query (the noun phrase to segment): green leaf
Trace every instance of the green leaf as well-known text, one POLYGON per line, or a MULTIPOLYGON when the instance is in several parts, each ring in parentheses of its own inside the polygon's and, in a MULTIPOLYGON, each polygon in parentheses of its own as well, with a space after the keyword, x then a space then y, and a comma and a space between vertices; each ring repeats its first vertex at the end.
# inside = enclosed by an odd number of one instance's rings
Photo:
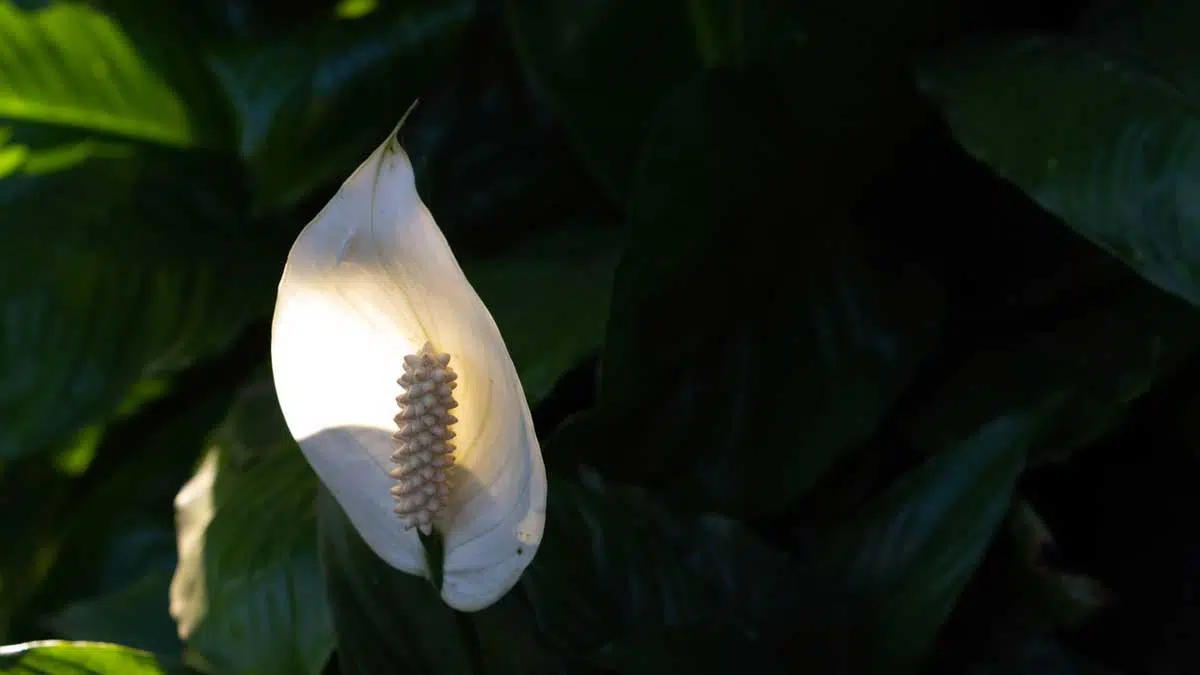
POLYGON ((1003 654, 983 660, 965 672, 969 675, 1119 675, 1114 671, 1104 666, 1085 659, 1053 641, 1045 639, 1035 639, 1018 646, 1003 654))
POLYGON ((168 596, 171 574, 167 572, 154 572, 118 591, 72 603, 44 622, 54 634, 65 639, 115 643, 150 652, 165 660, 170 655, 179 658, 183 652, 183 647, 168 613, 168 596))
MULTIPOLYGON (((51 461, 60 468, 59 480, 35 479, 36 497, 18 486, 34 477, 2 470, 0 489, 20 504, 38 503, 44 513, 40 534, 48 542, 15 546, 16 556, 42 569, 40 581, 15 581, 30 597, 21 601, 12 630, 16 640, 53 636, 66 639, 112 642, 149 651, 168 661, 178 661, 183 652, 167 604, 167 586, 177 561, 172 504, 176 493, 191 474, 209 432, 222 419, 232 394, 221 378, 223 359, 173 378, 168 390, 163 382, 138 389, 137 395, 124 401, 113 423, 93 425, 81 433, 78 444, 59 457, 71 457, 71 466, 65 470, 63 460, 34 454, 8 464, 9 468, 51 461)), ((4 593, 6 601, 21 594, 4 593)))
POLYGON ((1200 51, 1190 28, 1200 21, 1200 6, 1186 0, 1110 0, 1094 4, 1085 14, 1081 22, 1080 31, 1089 42, 1132 63, 1137 63, 1165 78, 1181 90, 1190 100, 1195 101, 1200 97, 1200 51))
POLYGON ((93 157, 66 170, 37 173, 30 168, 0 181, 0 296, 6 300, 2 323, 7 338, 0 347, 0 367, 7 375, 0 392, 0 406, 7 421, 0 429, 0 457, 11 457, 64 441, 84 426, 111 416, 137 383, 168 375, 224 347, 250 320, 268 315, 276 277, 272 262, 287 245, 264 237, 246 237, 235 168, 211 158, 147 152, 137 153, 130 151, 121 157, 93 157))
POLYGON ((509 23, 521 57, 550 98, 584 159, 613 199, 623 204, 633 179, 639 148, 652 132, 650 112, 656 110, 676 86, 711 66, 740 63, 792 37, 781 19, 791 11, 787 3, 704 0, 647 3, 636 0, 605 0, 589 3, 558 3, 545 0, 512 0, 507 3, 509 23))
POLYGON ((45 641, 0 647, 0 675, 165 675, 166 671, 159 666, 151 655, 116 645, 78 642, 45 641))
POLYGON ((326 581, 337 639, 339 661, 343 675, 374 675, 387 672, 416 672, 432 675, 474 675, 472 656, 460 628, 460 620, 453 610, 443 603, 437 590, 425 579, 402 573, 390 567, 375 555, 357 533, 331 494, 322 486, 318 491, 319 539, 321 562, 326 581))
POLYGON ((468 47, 450 72, 421 94, 420 102, 406 119, 398 135, 414 166, 419 193, 460 257, 471 247, 480 251, 546 225, 564 220, 564 213, 578 213, 580 197, 591 198, 590 185, 569 150, 557 121, 552 117, 543 98, 533 91, 523 73, 503 23, 480 17, 472 24, 468 47))
POLYGON ((488 663, 487 672, 526 673, 554 672, 555 664, 574 661, 624 635, 716 619, 741 632, 785 622, 795 596, 789 592, 791 559, 762 542, 735 522, 716 516, 690 516, 666 510, 640 490, 609 487, 590 474, 586 486, 552 476, 547 528, 539 552, 517 587, 496 604, 478 613, 457 614, 444 605, 431 582, 391 569, 370 551, 333 500, 322 490, 320 517, 322 558, 338 635, 339 655, 344 673, 374 673, 401 670, 426 673, 472 673, 476 662, 488 663))
POLYGON ((1075 304, 1034 331, 1031 338, 1007 341, 971 356, 937 391, 912 423, 915 444, 927 452, 942 452, 989 419, 1008 414, 1028 414, 1042 423, 1041 432, 1030 451, 1042 457, 1061 458, 1119 424, 1127 408, 1200 346, 1200 313, 1194 307, 1136 279, 1102 294, 1102 302, 1086 305, 1075 304))
POLYGON ((641 2, 634 0, 617 0, 588 3, 558 3, 545 0, 513 0, 507 3, 509 23, 522 59, 551 98, 584 159, 612 197, 622 202, 628 189, 640 144, 650 131, 648 111, 654 111, 672 86, 702 67, 689 28, 685 5, 680 2, 641 2))
POLYGON ((550 390, 560 376, 598 348, 603 340, 613 271, 617 262, 617 230, 595 226, 569 226, 521 240, 517 245, 484 258, 463 260, 465 272, 496 320, 519 373, 527 398, 534 405, 550 390))
POLYGON ((413 102, 441 72, 474 8, 472 0, 445 2, 424 0, 382 10, 354 20, 338 19, 306 24, 279 39, 259 45, 236 45, 216 51, 209 56, 210 67, 237 115, 239 153, 250 165, 258 190, 259 207, 287 207, 295 204, 326 183, 342 180, 379 144, 413 102))
POLYGON ((1023 467, 1026 445, 1034 426, 1029 419, 1011 415, 991 422, 965 441, 908 472, 853 519, 824 536, 811 564, 799 581, 810 592, 794 639, 797 650, 834 672, 873 673, 910 673, 923 657, 976 568, 1009 507, 1014 484, 1023 467))
POLYGON ((148 59, 121 26, 99 12, 79 3, 56 2, 38 10, 21 10, 6 0, 0 5, 0 93, 0 122, 14 120, 122 136, 131 139, 173 146, 186 147, 213 142, 203 124, 192 119, 186 102, 161 73, 159 64, 148 59))
POLYGON ((679 673, 725 675, 736 672, 747 672, 759 675, 782 675, 789 671, 781 665, 778 655, 759 640, 731 631, 724 627, 688 627, 659 632, 634 635, 606 647, 593 661, 597 665, 620 675, 660 675, 668 673, 679 673))
POLYGON ((171 587, 171 611, 189 648, 189 658, 209 670, 224 673, 290 673, 315 675, 321 672, 333 648, 333 633, 316 554, 315 503, 317 480, 286 429, 270 380, 261 378, 248 385, 211 441, 212 448, 193 479, 180 492, 176 501, 180 560, 171 587))
POLYGON ((561 653, 572 655, 591 652, 625 636, 716 623, 733 633, 772 633, 789 622, 797 600, 793 577, 795 567, 791 557, 764 542, 738 522, 713 514, 691 514, 663 504, 641 489, 607 484, 595 473, 585 472, 580 483, 557 478, 551 480, 544 541, 520 584, 544 638, 561 653))
POLYGON ((1200 133, 1196 99, 1164 73, 1148 69, 1118 53, 1109 53, 1080 40, 1061 38, 1032 38, 963 48, 944 55, 920 70, 920 86, 940 107, 956 139, 973 155, 1083 236, 1124 261, 1149 281, 1194 303, 1200 303, 1200 271, 1195 253, 1200 247, 1200 214, 1191 195, 1200 165, 1196 139, 1200 133))
POLYGON ((661 110, 633 189, 629 240, 616 274, 601 380, 601 404, 611 413, 630 417, 634 426, 603 440, 588 459, 629 481, 660 475, 677 482, 680 496, 721 511, 758 513, 779 509, 813 485, 841 452, 866 438, 911 378, 939 330, 941 310, 939 291, 919 272, 859 237, 836 185, 823 183, 823 155, 807 152, 774 101, 770 80, 753 71, 710 74, 692 81, 661 110), (797 187, 791 176, 812 171, 810 180, 797 187))

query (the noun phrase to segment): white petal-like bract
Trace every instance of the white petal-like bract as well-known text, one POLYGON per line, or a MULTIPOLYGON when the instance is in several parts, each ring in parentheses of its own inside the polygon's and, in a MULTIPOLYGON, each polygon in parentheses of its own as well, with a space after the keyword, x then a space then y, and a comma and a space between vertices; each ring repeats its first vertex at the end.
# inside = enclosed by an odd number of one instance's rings
POLYGON ((319 478, 328 487, 370 548, 390 565, 411 574, 430 575, 416 529, 406 530, 394 510, 392 470, 400 376, 404 374, 404 356, 418 353, 426 343, 449 355, 458 378, 455 432, 456 458, 449 501, 436 524, 446 543, 442 597, 453 608, 472 612, 494 603, 512 587, 535 555, 544 527, 547 484, 542 458, 519 377, 493 318, 467 280, 441 231, 417 193, 411 163, 392 134, 347 180, 325 208, 303 229, 291 250, 279 287, 272 332, 272 366, 277 393, 287 424, 319 478))

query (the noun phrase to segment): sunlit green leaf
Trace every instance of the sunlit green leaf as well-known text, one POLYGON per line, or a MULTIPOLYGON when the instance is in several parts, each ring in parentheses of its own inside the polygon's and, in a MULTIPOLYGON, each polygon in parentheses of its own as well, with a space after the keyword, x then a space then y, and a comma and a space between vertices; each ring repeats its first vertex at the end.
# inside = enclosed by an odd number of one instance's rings
POLYGON ((0 103, 0 122, 8 119, 118 135, 133 139, 175 146, 191 146, 213 142, 205 123, 191 120, 188 104, 119 24, 99 12, 80 3, 54 2, 41 9, 23 10, 6 0, 0 3, 0 103))
POLYGON ((7 675, 165 675, 167 671, 161 668, 149 654, 120 646, 96 643, 47 641, 0 647, 0 674, 7 675))

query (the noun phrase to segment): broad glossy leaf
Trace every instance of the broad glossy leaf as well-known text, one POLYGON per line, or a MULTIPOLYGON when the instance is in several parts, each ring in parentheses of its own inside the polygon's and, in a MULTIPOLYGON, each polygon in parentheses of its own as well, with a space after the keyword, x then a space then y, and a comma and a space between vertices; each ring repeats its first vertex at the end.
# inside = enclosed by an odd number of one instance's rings
MULTIPOLYGON (((45 549, 25 544, 16 553, 29 559, 45 573, 41 583, 24 583, 31 597, 21 606, 14 628, 17 639, 56 638, 112 642, 150 651, 166 661, 177 662, 182 653, 175 624, 168 611, 167 588, 177 561, 172 503, 177 492, 191 474, 212 428, 222 419, 232 393, 224 384, 230 364, 226 356, 173 378, 169 386, 159 381, 138 388, 137 395, 123 402, 113 423, 93 425, 80 434, 91 447, 77 446, 68 452, 74 465, 61 489, 52 481, 36 481, 39 507, 52 509, 53 517, 41 525, 54 536, 45 549), (54 557, 46 557, 43 551, 54 551, 54 557)), ((21 490, 6 486, 1 491, 13 495, 16 503, 31 503, 21 490)), ((42 454, 18 459, 13 465, 44 461, 42 454)), ((231 352, 236 361, 241 349, 231 352)))
POLYGON ((601 380, 601 405, 611 411, 627 411, 632 426, 597 444, 590 460, 638 482, 656 474, 677 482, 679 493, 712 509, 758 513, 782 507, 810 487, 842 451, 867 437, 908 381, 940 328, 940 294, 922 274, 858 236, 819 153, 808 153, 774 100, 771 80, 752 72, 710 74, 696 79, 660 111, 655 131, 643 157, 631 200, 630 236, 616 274, 601 380), (801 186, 792 181, 797 172, 809 176, 801 186))
POLYGON ((183 647, 168 611, 168 596, 171 577, 171 571, 155 571, 117 591, 72 603, 43 622, 55 635, 65 639, 114 643, 151 653, 163 661, 181 661, 183 647))
POLYGON ((796 654, 806 654, 832 672, 875 673, 909 673, 922 659, 974 571, 1009 508, 1015 482, 1024 465, 1025 449, 1034 425, 1026 417, 1010 416, 996 419, 953 448, 931 458, 904 475, 854 518, 822 537, 810 567, 799 578, 809 594, 794 640, 796 654))
POLYGON ((453 69, 421 92, 420 100, 398 132, 402 144, 414 164, 418 190, 452 245, 462 254, 505 243, 513 237, 564 219, 564 214, 578 214, 581 201, 594 200, 586 174, 572 155, 563 133, 543 97, 538 96, 523 73, 504 23, 484 8, 470 27, 470 34, 453 69))
POLYGON ((923 67, 918 77, 922 88, 939 105, 956 139, 967 151, 1060 218, 1075 231, 1124 261, 1149 281, 1194 303, 1200 302, 1200 211, 1193 188, 1200 170, 1200 125, 1195 98, 1167 73, 1159 73, 1118 52, 1105 51, 1082 40, 1040 37, 961 48, 943 55, 923 67))
POLYGON ((180 147, 211 144, 216 141, 211 123, 193 119, 187 102, 163 74, 160 64, 142 51, 121 26, 103 14, 80 3, 53 2, 42 8, 22 10, 8 0, 0 3, 0 113, 0 123, 9 120, 38 123, 180 147))
POLYGON ((758 675, 782 675, 789 672, 779 661, 779 656, 759 640, 721 626, 693 626, 671 630, 632 635, 605 647, 592 661, 608 671, 622 675, 661 675, 667 673, 687 673, 697 675, 726 675, 737 672, 746 672, 758 675))
POLYGON ((939 452, 949 447, 986 420, 1005 414, 1028 414, 1045 422, 1031 451, 1042 457, 1061 458, 1120 423, 1126 409, 1200 345, 1200 310, 1135 278, 1102 292, 1099 302, 1081 306, 1049 320, 1029 337, 986 348, 968 359, 933 396, 913 422, 915 444, 926 452, 939 452))
POLYGON ((791 557, 767 544, 736 521, 710 514, 691 514, 666 506, 644 490, 606 483, 589 471, 580 482, 552 478, 547 527, 543 545, 520 585, 547 643, 572 656, 596 650, 611 642, 647 631, 694 627, 711 621, 744 634, 773 634, 790 622, 799 597, 791 557))
POLYGON ((1124 60, 1141 64, 1167 79, 1193 101, 1200 97, 1200 47, 1190 29, 1200 21, 1200 6, 1187 0, 1108 0, 1104 2, 1093 3, 1082 19, 1079 31, 1087 41, 1124 60))
POLYGON ((334 646, 333 635, 316 555, 316 478, 288 434, 269 380, 260 378, 247 387, 211 440, 212 449, 191 481, 180 492, 176 502, 180 560, 171 587, 171 612, 189 649, 189 658, 221 673, 290 673, 314 675, 321 672, 334 646))
POLYGON ((640 146, 652 134, 651 115, 678 85, 710 66, 738 63, 792 37, 779 19, 785 3, 712 0, 649 3, 636 0, 605 0, 589 3, 558 3, 545 0, 512 0, 507 3, 509 23, 522 58, 552 102, 589 167, 616 202, 624 202, 633 178, 640 146))
POLYGON ((46 641, 0 647, 0 674, 5 675, 165 675, 166 671, 157 664, 152 656, 147 653, 119 646, 98 643, 46 641))
POLYGON ((290 206, 309 196, 311 191, 349 174, 441 72, 474 8, 471 0, 438 1, 424 0, 380 10, 356 19, 334 19, 304 24, 290 33, 264 44, 234 45, 209 54, 210 67, 237 115, 239 153, 250 164, 259 192, 259 207, 290 206))
POLYGON ((612 197, 622 201, 631 181, 639 145, 650 132, 648 111, 655 110, 675 83, 687 78, 701 67, 683 3, 667 2, 646 3, 635 0, 609 0, 593 3, 557 3, 544 0, 513 0, 507 3, 509 22, 523 60, 553 102, 584 159, 612 197))
POLYGON ((372 675, 385 672, 418 672, 433 675, 470 675, 474 672, 471 653, 454 611, 442 601, 437 589, 425 579, 398 571, 376 556, 355 530, 331 494, 322 485, 318 497, 320 554, 336 634, 340 669, 344 675, 372 675))
POLYGON ((7 375, 0 389, 0 407, 7 422, 0 429, 0 457, 23 454, 68 438, 83 426, 111 415, 138 382, 169 374, 224 346, 248 321, 269 312, 272 287, 270 262, 280 255, 275 241, 245 236, 235 170, 222 162, 155 153, 128 154, 118 157, 91 157, 67 170, 48 173, 32 165, 0 181, 0 296, 4 300, 0 323, 6 338, 0 346, 0 367, 7 375))
POLYGON ((533 235, 502 251, 490 256, 463 260, 464 271, 500 327, 510 354, 518 369, 527 398, 532 405, 547 394, 558 378, 600 347, 604 337, 613 272, 617 262, 619 233, 615 228, 580 224, 533 235))
POLYGON ((322 558, 329 586, 344 673, 376 673, 391 668, 433 673, 469 673, 476 658, 506 674, 552 672, 556 663, 575 661, 623 636, 711 620, 730 625, 730 630, 772 629, 786 622, 795 598, 790 557, 766 545, 733 521, 714 516, 691 516, 672 512, 655 503, 644 491, 607 486, 591 474, 584 484, 552 477, 546 534, 538 554, 517 586, 497 604, 477 613, 457 616, 442 603, 432 583, 392 569, 372 554, 330 497, 321 501, 322 558))

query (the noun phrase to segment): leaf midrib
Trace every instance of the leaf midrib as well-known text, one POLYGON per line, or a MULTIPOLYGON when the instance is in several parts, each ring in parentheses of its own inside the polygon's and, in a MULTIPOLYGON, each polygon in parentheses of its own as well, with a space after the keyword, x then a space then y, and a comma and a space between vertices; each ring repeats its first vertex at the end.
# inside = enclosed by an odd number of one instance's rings
POLYGON ((186 124, 177 127, 122 115, 101 109, 55 104, 33 101, 27 98, 0 95, 0 120, 9 120, 51 124, 87 130, 109 132, 139 140, 149 140, 179 147, 186 147, 192 144, 193 138, 186 124))

